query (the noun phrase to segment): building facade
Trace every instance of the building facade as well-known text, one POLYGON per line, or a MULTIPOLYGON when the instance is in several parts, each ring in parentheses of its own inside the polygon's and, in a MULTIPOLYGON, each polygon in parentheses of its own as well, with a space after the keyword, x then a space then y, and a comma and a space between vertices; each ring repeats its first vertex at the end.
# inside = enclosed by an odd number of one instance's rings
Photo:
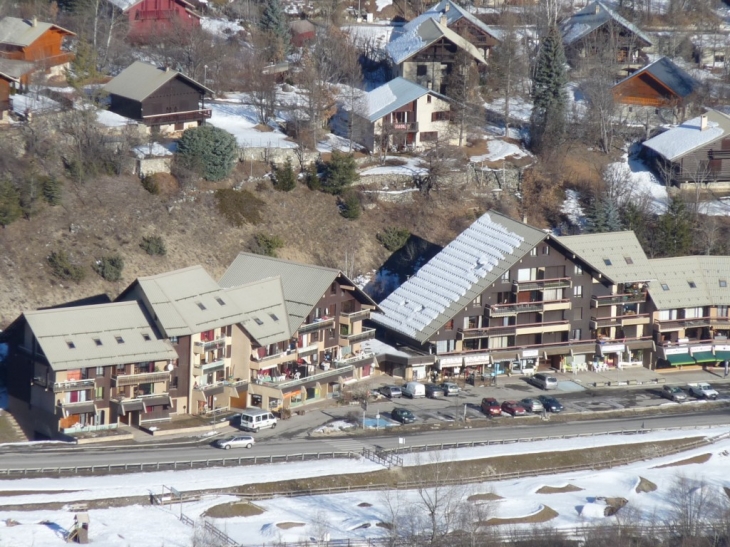
POLYGON ((4 59, 23 61, 34 63, 37 70, 51 76, 62 76, 74 58, 73 54, 63 49, 64 39, 77 36, 72 32, 52 23, 39 22, 35 17, 29 20, 12 17, 4 17, 0 22, 0 57, 4 59))

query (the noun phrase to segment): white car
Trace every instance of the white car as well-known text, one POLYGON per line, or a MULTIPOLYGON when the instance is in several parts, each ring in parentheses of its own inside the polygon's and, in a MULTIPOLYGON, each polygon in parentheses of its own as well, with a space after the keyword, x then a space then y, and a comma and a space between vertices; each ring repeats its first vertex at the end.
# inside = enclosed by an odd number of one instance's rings
POLYGON ((246 435, 240 435, 225 439, 220 439, 215 443, 217 447, 227 450, 234 448, 239 448, 244 447, 248 449, 252 448, 255 443, 254 437, 246 435))

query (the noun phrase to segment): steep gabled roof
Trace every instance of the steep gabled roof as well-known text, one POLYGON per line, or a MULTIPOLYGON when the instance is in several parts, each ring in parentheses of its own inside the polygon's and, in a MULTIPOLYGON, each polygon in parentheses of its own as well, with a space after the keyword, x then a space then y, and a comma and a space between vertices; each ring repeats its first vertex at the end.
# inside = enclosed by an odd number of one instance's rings
POLYGON ((481 217, 457 237, 416 273, 380 303, 383 313, 370 315, 373 321, 421 343, 426 341, 456 314, 513 266, 548 235, 544 232, 494 212, 489 212, 481 217))
POLYGON ((446 97, 401 77, 398 77, 365 94, 359 102, 359 114, 373 122, 411 102, 429 93, 448 102, 450 100, 446 97))
POLYGON ((278 342, 289 340, 291 336, 289 325, 287 309, 280 277, 275 277, 225 289, 226 294, 237 304, 242 311, 244 316, 241 324, 244 328, 259 345, 264 346, 278 342))
POLYGON ((446 38, 460 48, 466 51, 479 62, 486 64, 486 60, 481 53, 475 46, 455 32, 442 25, 429 16, 422 19, 418 18, 410 23, 418 23, 410 27, 389 43, 386 49, 394 64, 400 64, 420 51, 426 48, 441 38, 446 38))
POLYGON ((696 90, 699 86, 699 82, 678 66, 666 57, 662 57, 630 75, 615 84, 614 89, 628 81, 641 76, 643 74, 648 74, 677 96, 683 98, 688 96, 696 90))
POLYGON ((342 279, 347 285, 355 287, 354 292, 370 305, 376 306, 375 302, 367 295, 359 289, 337 269, 293 262, 260 255, 242 252, 236 258, 219 281, 222 287, 235 287, 260 280, 280 276, 289 317, 290 332, 294 334, 335 280, 342 279))
POLYGON ((620 283, 641 282, 656 279, 649 261, 633 231, 614 232, 555 237, 553 240, 584 261, 605 278, 615 284, 620 283))
POLYGON ((659 259, 653 259, 649 261, 655 273, 656 281, 649 284, 649 293, 654 303, 659 310, 708 306, 730 305, 730 256, 707 256, 701 255, 659 259))
POLYGON ((159 338, 139 303, 133 301, 64 308, 57 308, 27 312, 23 315, 37 340, 50 366, 54 371, 121 364, 177 359, 177 354, 170 344, 159 338))
POLYGON ((242 322, 245 318, 242 311, 234 301, 200 265, 152 276, 139 278, 119 296, 117 300, 126 300, 133 295, 133 289, 138 286, 143 293, 155 317, 168 337, 190 335, 242 322))
POLYGON ((675 161, 687 154, 699 148, 722 138, 730 134, 730 117, 716 110, 709 109, 706 113, 708 121, 704 131, 701 126, 701 116, 686 121, 678 126, 668 130, 644 142, 643 146, 654 151, 669 161, 675 161))
POLYGON ((644 42, 645 47, 652 46, 652 40, 636 26, 605 5, 603 2, 597 1, 588 5, 569 18, 562 22, 560 25, 564 45, 570 45, 584 38, 608 22, 612 21, 625 28, 631 32, 644 42))
POLYGON ((467 20, 482 31, 490 35, 496 39, 501 41, 502 35, 501 31, 488 25, 460 6, 451 0, 442 0, 427 11, 406 24, 401 32, 410 30, 417 27, 424 19, 431 18, 439 22, 442 15, 446 16, 447 27, 452 27, 450 26, 463 18, 467 20))
POLYGON ((55 29, 69 36, 76 36, 74 33, 55 24, 23 19, 12 17, 4 17, 0 22, 0 43, 21 47, 27 47, 31 45, 47 31, 51 29, 55 29))
POLYGON ((166 83, 175 78, 180 78, 204 93, 213 95, 213 91, 176 70, 160 68, 140 61, 136 61, 105 85, 104 90, 109 93, 140 102, 146 98, 166 83))

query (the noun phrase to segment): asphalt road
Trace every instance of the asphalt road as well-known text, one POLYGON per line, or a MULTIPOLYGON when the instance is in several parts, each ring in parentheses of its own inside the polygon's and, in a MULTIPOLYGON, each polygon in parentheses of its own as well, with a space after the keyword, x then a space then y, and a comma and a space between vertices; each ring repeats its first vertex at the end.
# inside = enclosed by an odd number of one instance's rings
POLYGON ((253 435, 261 440, 251 449, 238 449, 223 451, 208 444, 199 445, 167 442, 161 445, 132 448, 124 446, 110 447, 74 447, 14 450, 0 454, 0 469, 47 468, 61 466, 80 466, 118 464, 130 464, 213 459, 223 457, 260 456, 352 450, 359 451, 363 446, 389 448, 399 447, 399 437, 405 438, 405 446, 432 444, 565 435, 614 431, 685 426, 730 425, 730 410, 724 409, 649 417, 561 423, 520 424, 521 418, 502 417, 497 419, 509 421, 509 427, 462 429, 405 434, 396 427, 392 433, 371 437, 343 437, 320 439, 278 439, 269 432, 253 435))

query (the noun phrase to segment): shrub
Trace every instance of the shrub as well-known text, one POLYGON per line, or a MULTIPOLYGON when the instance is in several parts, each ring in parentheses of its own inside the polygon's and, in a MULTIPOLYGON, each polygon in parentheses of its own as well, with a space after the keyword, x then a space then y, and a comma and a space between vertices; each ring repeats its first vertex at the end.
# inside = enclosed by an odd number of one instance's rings
POLYGON ((339 196, 348 187, 359 178, 357 171, 357 166, 352 154, 345 154, 336 150, 332 154, 331 160, 325 164, 324 176, 322 182, 322 191, 339 196))
POLYGON ((119 255, 110 255, 108 256, 102 256, 94 265, 94 270, 104 279, 111 282, 120 281, 124 264, 122 257, 119 255))
POLYGON ((153 195, 158 195, 160 192, 159 184, 156 178, 152 175, 146 175, 141 178, 141 183, 144 189, 153 195))
POLYGON ((237 146, 235 137, 226 131, 211 125, 204 125, 199 127, 189 129, 184 132, 178 143, 177 156, 186 167, 198 171, 207 181, 220 181, 229 175, 233 168, 236 155, 237 146))
POLYGON ((402 229, 390 227, 381 232, 377 233, 376 238, 388 251, 395 252, 404 246, 411 234, 407 229, 402 229))
POLYGON ((70 280, 78 283, 84 279, 85 275, 84 269, 80 266, 71 263, 69 256, 64 250, 52 252, 48 257, 47 260, 51 268, 52 274, 64 280, 70 280))
POLYGON ((292 166, 291 160, 288 157, 282 168, 274 168, 274 178, 273 185, 276 190, 289 192, 294 189, 297 183, 297 177, 292 166))
POLYGON ((343 195, 340 205, 341 210, 340 211, 342 216, 349 220, 356 220, 360 217, 361 211, 361 206, 359 198, 355 192, 350 191, 343 195))
POLYGON ((63 186, 62 181, 53 177, 44 177, 42 181, 42 192, 44 200, 51 206, 55 206, 60 204, 62 200, 62 190, 63 186))
POLYGON ((284 241, 280 237, 273 235, 269 235, 262 233, 256 233, 254 236, 254 244, 252 247, 252 252, 263 255, 272 257, 276 257, 276 251, 284 246, 284 241))
POLYGON ((10 180, 0 181, 0 226, 5 227, 21 217, 23 212, 20 199, 20 195, 18 191, 10 180))
POLYGON ((216 191, 215 195, 220 213, 233 225, 239 227, 246 223, 257 224, 261 222, 261 211, 266 204, 247 190, 238 191, 231 189, 221 189, 216 191))
POLYGON ((166 247, 163 239, 159 236, 151 236, 149 237, 143 237, 142 242, 140 246, 148 255, 155 256, 162 256, 166 255, 166 247))
POLYGON ((321 180, 319 176, 317 166, 315 163, 311 163, 307 168, 305 175, 305 181, 308 188, 315 191, 321 190, 321 180))

